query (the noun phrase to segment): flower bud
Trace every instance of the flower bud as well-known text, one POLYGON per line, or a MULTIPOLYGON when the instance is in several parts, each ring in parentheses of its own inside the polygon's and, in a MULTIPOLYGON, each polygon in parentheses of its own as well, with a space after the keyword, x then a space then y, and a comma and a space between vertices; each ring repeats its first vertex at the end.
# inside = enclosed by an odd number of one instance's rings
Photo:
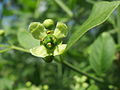
POLYGON ((55 47, 57 42, 55 37, 53 35, 49 35, 45 37, 42 43, 43 43, 44 46, 48 49, 54 49, 54 47, 55 47))
POLYGON ((83 82, 82 87, 86 88, 90 85, 88 83, 84 83, 83 82))
POLYGON ((47 19, 43 22, 43 26, 44 25, 46 29, 52 29, 54 26, 54 21, 51 19, 47 19))
POLYGON ((26 81, 26 86, 29 87, 33 84, 29 81, 27 83, 26 81))

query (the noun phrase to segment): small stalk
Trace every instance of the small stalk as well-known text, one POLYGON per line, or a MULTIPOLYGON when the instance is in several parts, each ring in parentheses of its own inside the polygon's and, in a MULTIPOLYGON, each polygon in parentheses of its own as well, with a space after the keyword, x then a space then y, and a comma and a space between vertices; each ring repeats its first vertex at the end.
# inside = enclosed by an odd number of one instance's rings
POLYGON ((11 46, 11 49, 13 49, 24 52, 29 53, 30 53, 29 50, 19 47, 15 46, 11 46))

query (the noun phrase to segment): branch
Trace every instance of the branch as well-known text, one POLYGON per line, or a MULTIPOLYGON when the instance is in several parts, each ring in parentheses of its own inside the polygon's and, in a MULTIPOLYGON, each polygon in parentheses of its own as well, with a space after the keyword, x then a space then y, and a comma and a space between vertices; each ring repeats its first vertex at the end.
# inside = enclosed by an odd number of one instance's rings
POLYGON ((24 52, 29 53, 30 53, 29 50, 19 47, 15 46, 11 46, 11 50, 12 49, 24 52))
POLYGON ((1 47, 6 49, 0 50, 0 54, 1 53, 8 51, 12 49, 24 52, 29 53, 30 53, 29 50, 16 46, 12 45, 8 45, 0 44, 0 48, 1 47))
MULTIPOLYGON (((73 66, 73 65, 69 63, 64 60, 63 61, 61 55, 60 57, 61 61, 59 61, 59 60, 55 58, 55 61, 59 62, 60 63, 61 63, 69 68, 74 71, 82 75, 84 75, 91 79, 95 80, 95 81, 100 83, 104 83, 103 80, 101 80, 86 73, 73 66)), ((16 46, 12 46, 10 47, 9 45, 10 49, 12 49, 24 52, 29 53, 30 53, 29 50, 16 46)), ((9 46, 0 45, 0 46, 4 47, 8 47, 9 46)))
POLYGON ((95 77, 91 76, 88 74, 75 67, 71 64, 65 61, 62 61, 62 65, 63 64, 72 70, 82 75, 84 75, 91 79, 93 79, 95 81, 99 83, 103 83, 103 80, 101 80, 95 77))

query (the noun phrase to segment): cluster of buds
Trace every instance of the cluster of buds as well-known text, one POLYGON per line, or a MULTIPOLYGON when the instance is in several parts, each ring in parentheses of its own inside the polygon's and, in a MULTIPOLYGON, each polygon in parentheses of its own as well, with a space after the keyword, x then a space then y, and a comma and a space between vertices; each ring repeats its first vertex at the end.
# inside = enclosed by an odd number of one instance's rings
POLYGON ((64 52, 67 45, 68 44, 62 44, 62 38, 66 37, 66 36, 68 32, 68 27, 66 26, 67 25, 61 22, 57 22, 56 27, 54 21, 51 19, 46 19, 43 23, 37 22, 32 22, 29 26, 29 30, 33 37, 36 39, 40 40, 40 46, 35 47, 31 49, 30 50, 31 54, 35 56, 45 58, 43 59, 47 62, 51 62, 54 56, 62 54, 64 52))

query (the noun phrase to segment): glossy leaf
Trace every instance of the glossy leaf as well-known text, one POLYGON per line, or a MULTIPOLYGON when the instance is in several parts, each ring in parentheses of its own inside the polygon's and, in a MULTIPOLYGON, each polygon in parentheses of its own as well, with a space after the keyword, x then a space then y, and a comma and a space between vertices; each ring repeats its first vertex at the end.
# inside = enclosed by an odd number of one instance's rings
POLYGON ((100 37, 97 38, 95 42, 91 45, 90 50, 90 56, 89 58, 90 64, 94 71, 96 71, 96 73, 101 74, 105 72, 109 69, 110 69, 113 61, 114 60, 115 50, 116 49, 115 44, 111 36, 107 33, 103 33, 100 37))
POLYGON ((94 6, 92 10, 91 14, 87 20, 83 24, 79 29, 80 30, 75 31, 73 35, 71 37, 68 43, 68 45, 67 49, 68 49, 76 43, 87 31, 102 23, 108 19, 108 18, 115 9, 119 6, 120 2, 120 1, 106 2, 108 1, 103 1, 101 2, 97 2, 94 6))

